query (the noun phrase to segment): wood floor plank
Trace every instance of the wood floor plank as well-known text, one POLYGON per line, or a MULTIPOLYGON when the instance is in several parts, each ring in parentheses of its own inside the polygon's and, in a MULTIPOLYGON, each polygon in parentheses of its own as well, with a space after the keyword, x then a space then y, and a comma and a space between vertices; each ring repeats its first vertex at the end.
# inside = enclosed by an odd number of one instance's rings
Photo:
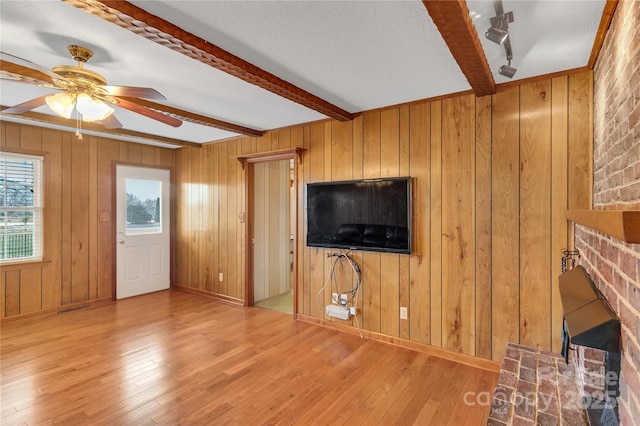
POLYGON ((426 364, 432 360, 427 357, 418 357, 416 356, 408 367, 403 367, 396 383, 391 387, 380 392, 383 399, 378 403, 376 407, 370 411, 368 415, 362 422, 362 424, 373 424, 378 422, 391 411, 397 407, 405 407, 401 398, 402 394, 410 387, 413 382, 417 382, 416 378, 417 373, 425 368, 426 364))
POLYGON ((1 424, 117 424, 122 425, 183 424, 302 424, 425 424, 482 423, 490 407, 477 404, 470 407, 462 400, 465 392, 491 392, 497 381, 496 374, 425 354, 307 323, 292 320, 291 316, 259 308, 246 308, 176 290, 170 290, 118 301, 110 305, 39 317, 32 317, 3 323, 0 341, 0 360, 1 424))
POLYGON ((456 364, 449 365, 441 365, 436 368, 427 369, 420 372, 421 379, 419 382, 420 387, 413 394, 407 395, 409 402, 397 423, 402 424, 410 424, 414 423, 425 405, 431 399, 441 403, 440 399, 449 394, 448 389, 451 384, 451 380, 454 379, 460 366, 456 364))
POLYGON ((412 367, 419 359, 416 353, 410 353, 403 354, 403 358, 399 360, 387 375, 385 379, 371 395, 364 401, 360 409, 355 412, 345 423, 350 424, 371 424, 376 422, 379 415, 384 413, 395 400, 392 396, 392 391, 406 387, 407 383, 403 379, 408 378, 408 375, 403 375, 402 372, 412 367))

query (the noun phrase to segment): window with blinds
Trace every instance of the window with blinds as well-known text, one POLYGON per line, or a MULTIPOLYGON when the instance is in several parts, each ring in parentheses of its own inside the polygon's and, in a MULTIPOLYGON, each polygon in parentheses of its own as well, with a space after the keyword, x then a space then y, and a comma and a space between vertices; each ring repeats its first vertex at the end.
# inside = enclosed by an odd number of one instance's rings
POLYGON ((0 156, 0 262, 34 260, 42 260, 42 207, 43 203, 42 188, 42 167, 43 157, 2 152, 0 156))

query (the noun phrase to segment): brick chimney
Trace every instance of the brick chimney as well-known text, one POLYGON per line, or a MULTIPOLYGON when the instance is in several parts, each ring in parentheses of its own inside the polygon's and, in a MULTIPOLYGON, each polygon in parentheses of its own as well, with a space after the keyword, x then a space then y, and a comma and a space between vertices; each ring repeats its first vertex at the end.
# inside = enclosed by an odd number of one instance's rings
MULTIPOLYGON (((593 208, 607 210, 621 209, 640 210, 640 1, 620 0, 594 70, 594 165, 593 208)), ((622 350, 619 408, 620 424, 634 424, 640 417, 640 244, 628 244, 576 224, 575 245, 581 254, 581 263, 620 319, 622 350)), ((588 373, 590 362, 581 369, 588 373)), ((583 382, 588 383, 590 377, 584 377, 583 382)))

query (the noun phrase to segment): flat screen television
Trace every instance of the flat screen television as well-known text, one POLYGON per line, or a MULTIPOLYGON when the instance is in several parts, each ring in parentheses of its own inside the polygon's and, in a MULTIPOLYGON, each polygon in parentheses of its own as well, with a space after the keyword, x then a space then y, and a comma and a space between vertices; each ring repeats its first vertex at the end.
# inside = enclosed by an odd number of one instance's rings
POLYGON ((306 184, 307 230, 307 246, 343 249, 351 249, 400 253, 411 253, 411 218, 412 214, 411 203, 411 177, 313 183, 306 184))

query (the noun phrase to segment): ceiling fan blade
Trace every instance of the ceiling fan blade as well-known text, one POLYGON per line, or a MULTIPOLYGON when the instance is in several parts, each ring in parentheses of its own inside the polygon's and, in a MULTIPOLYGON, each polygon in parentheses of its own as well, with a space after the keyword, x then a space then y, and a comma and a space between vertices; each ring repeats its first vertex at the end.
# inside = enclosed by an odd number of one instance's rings
POLYGON ((56 87, 52 84, 47 82, 39 79, 31 78, 26 76, 20 75, 13 73, 7 72, 3 69, 0 69, 0 81, 7 82, 11 82, 29 84, 38 86, 52 88, 56 87))
POLYGON ((64 78, 50 70, 32 62, 4 52, 0 52, 0 67, 4 73, 16 74, 42 81, 53 85, 55 80, 64 80, 64 78))
POLYGON ((155 120, 156 120, 173 127, 178 127, 182 125, 182 121, 173 117, 164 114, 121 98, 116 98, 117 101, 116 105, 155 120))
POLYGON ((117 86, 101 86, 107 90, 108 95, 115 96, 134 97, 148 99, 166 100, 166 98, 160 93, 154 89, 150 88, 139 87, 117 86))
POLYGON ((2 109, 2 113, 13 114, 21 114, 44 105, 46 104, 46 98, 51 95, 49 94, 42 96, 25 102, 8 108, 3 110, 2 109))
POLYGON ((106 118, 100 121, 99 123, 101 123, 105 128, 110 129, 114 129, 121 128, 123 127, 121 122, 112 114, 106 118))

